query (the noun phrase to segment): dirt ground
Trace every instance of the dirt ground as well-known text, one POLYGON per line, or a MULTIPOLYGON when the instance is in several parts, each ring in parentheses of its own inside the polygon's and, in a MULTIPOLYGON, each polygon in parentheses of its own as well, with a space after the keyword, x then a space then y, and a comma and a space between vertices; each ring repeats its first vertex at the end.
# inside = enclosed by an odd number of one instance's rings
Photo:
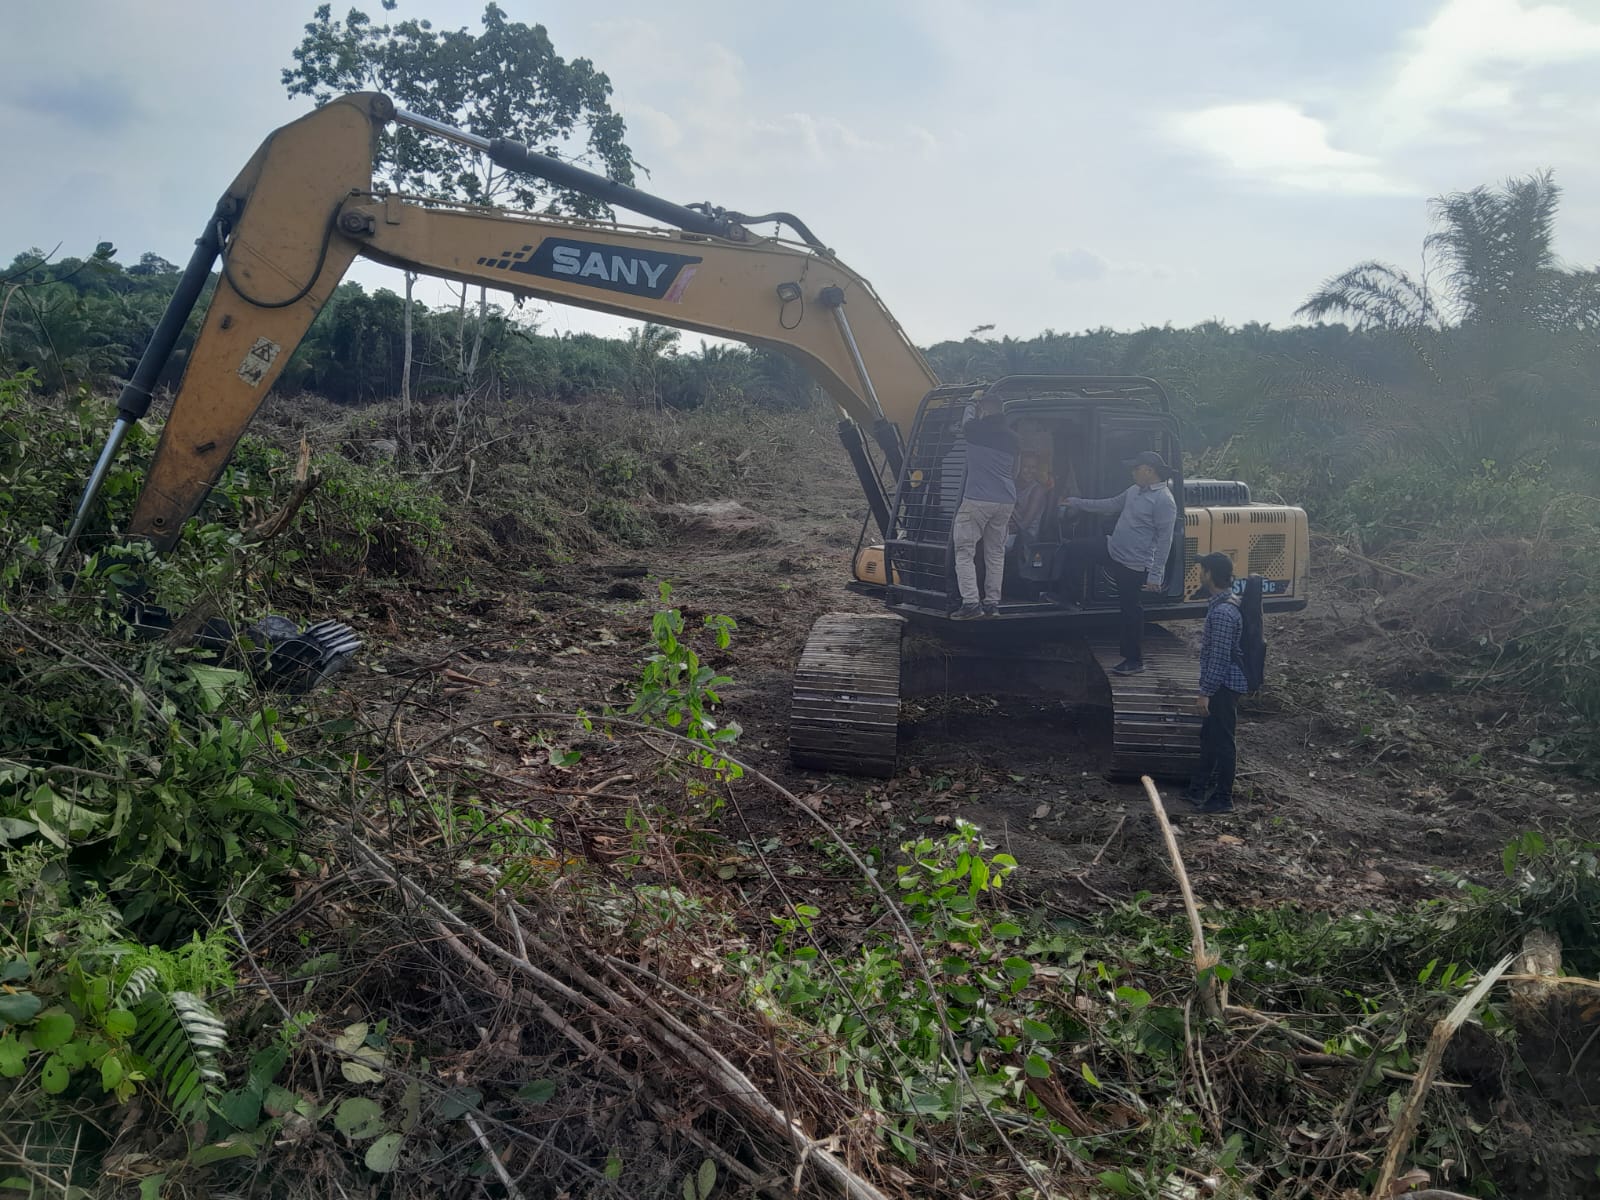
MULTIPOLYGON (((810 774, 790 768, 786 751, 789 675, 811 623, 826 610, 873 611, 874 603, 844 588, 862 518, 858 493, 842 462, 807 491, 752 485, 738 499, 662 510, 660 545, 590 562, 532 568, 498 561, 453 585, 371 591, 358 621, 376 644, 346 683, 376 711, 403 692, 439 727, 507 714, 620 706, 644 656, 659 580, 668 580, 693 630, 705 614, 727 613, 739 623, 731 649, 707 657, 736 681, 724 690, 724 716, 742 725, 738 755, 792 789, 861 846, 888 846, 961 816, 1021 862, 1020 882, 1032 902, 1071 914, 1149 891, 1154 906, 1177 903, 1169 867, 1142 789, 1101 776, 1110 716, 1096 707, 947 695, 902 706, 900 774, 889 782, 810 774)), ((1510 698, 1452 690, 1431 672, 1407 677, 1404 629, 1384 628, 1359 580, 1314 575, 1314 597, 1307 613, 1269 618, 1269 691, 1242 709, 1238 808, 1231 816, 1178 818, 1179 837, 1196 891, 1204 904, 1245 906, 1286 901, 1332 910, 1390 906, 1442 891, 1441 869, 1486 879, 1500 875, 1502 848, 1524 829, 1562 830, 1594 816, 1595 791, 1541 765, 1527 753, 1537 722, 1510 698)), ((771 801, 746 813, 755 835, 806 859, 816 832, 803 815, 771 801)))

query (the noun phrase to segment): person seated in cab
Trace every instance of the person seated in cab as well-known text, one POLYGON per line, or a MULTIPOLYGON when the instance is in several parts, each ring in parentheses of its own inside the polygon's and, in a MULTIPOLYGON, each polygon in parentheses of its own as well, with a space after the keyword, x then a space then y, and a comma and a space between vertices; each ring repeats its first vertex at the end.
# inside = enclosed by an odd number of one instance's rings
POLYGON ((1024 452, 1020 459, 1016 482, 1017 498, 1010 520, 1008 546, 1014 543, 1019 533, 1035 539, 1038 535, 1049 497, 1050 481, 1044 477, 1039 454, 1024 452))
MULTIPOLYGON (((1143 672, 1142 641, 1144 621, 1141 592, 1162 592, 1174 533, 1177 507, 1167 481, 1173 473, 1159 453, 1147 450, 1123 462, 1132 472, 1132 485, 1122 493, 1104 499, 1067 498, 1065 507, 1090 514, 1119 515, 1112 534, 1064 542, 1057 559, 1057 579, 1064 581, 1071 572, 1077 590, 1072 599, 1083 599, 1090 570, 1104 567, 1116 585, 1120 612, 1120 652, 1124 658, 1112 670, 1123 675, 1143 672)), ((1059 591, 1053 598, 1058 603, 1066 602, 1059 591)))

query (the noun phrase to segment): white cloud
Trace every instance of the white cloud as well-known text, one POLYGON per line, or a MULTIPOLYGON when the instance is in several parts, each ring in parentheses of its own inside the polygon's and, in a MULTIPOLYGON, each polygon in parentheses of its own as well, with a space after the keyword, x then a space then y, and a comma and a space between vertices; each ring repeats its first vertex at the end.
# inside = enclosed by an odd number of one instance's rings
POLYGON ((1351 194, 1391 194, 1403 190, 1385 174, 1378 159, 1332 147, 1326 125, 1289 102, 1273 101, 1216 106, 1172 117, 1171 130, 1181 141, 1220 160, 1238 174, 1285 188, 1351 194))
POLYGON ((1540 68, 1600 57, 1600 22, 1588 21, 1573 10, 1549 3, 1526 5, 1520 0, 1447 0, 1430 23, 1409 37, 1410 45, 1380 105, 1376 132, 1391 145, 1422 136, 1442 118, 1454 113, 1476 116, 1489 111, 1510 109, 1519 85, 1540 68))
POLYGON ((1080 247, 1058 251, 1051 255, 1050 262, 1056 277, 1065 282, 1095 281, 1103 278, 1110 272, 1110 264, 1102 257, 1086 249, 1080 247))
POLYGON ((746 63, 732 48, 714 40, 695 40, 695 70, 684 72, 673 55, 662 53, 677 35, 648 18, 614 18, 596 22, 595 31, 606 44, 606 65, 616 87, 615 105, 651 149, 672 150, 679 166, 691 170, 740 161, 753 166, 756 159, 791 164, 802 160, 818 166, 835 165, 843 157, 881 151, 879 140, 836 118, 804 110, 763 112, 767 99, 749 90, 746 63), (636 94, 659 100, 656 108, 636 100, 636 94))

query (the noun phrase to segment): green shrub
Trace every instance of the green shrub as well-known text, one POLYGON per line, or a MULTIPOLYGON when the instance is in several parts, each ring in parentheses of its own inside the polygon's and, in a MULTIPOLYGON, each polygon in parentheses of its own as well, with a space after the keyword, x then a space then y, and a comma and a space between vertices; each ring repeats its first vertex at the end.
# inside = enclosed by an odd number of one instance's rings
POLYGON ((1543 518, 1560 493, 1551 484, 1545 469, 1534 465, 1504 468, 1485 460, 1473 472, 1457 473, 1420 461, 1407 464, 1387 464, 1363 474, 1332 500, 1321 518, 1325 527, 1357 535, 1369 551, 1436 531, 1462 538, 1471 534, 1530 534, 1540 529, 1543 518))

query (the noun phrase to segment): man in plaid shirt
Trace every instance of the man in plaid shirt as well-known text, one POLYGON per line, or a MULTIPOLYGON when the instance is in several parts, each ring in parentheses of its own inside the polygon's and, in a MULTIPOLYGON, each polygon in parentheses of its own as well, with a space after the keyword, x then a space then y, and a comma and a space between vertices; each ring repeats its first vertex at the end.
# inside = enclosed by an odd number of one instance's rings
POLYGON ((1204 718, 1200 732, 1201 762, 1183 797, 1200 813, 1231 813, 1236 763, 1237 698, 1250 689, 1242 668, 1241 639, 1244 619, 1232 591, 1233 563, 1227 554, 1215 551, 1198 559, 1202 590, 1211 597, 1202 635, 1197 708, 1204 718))

